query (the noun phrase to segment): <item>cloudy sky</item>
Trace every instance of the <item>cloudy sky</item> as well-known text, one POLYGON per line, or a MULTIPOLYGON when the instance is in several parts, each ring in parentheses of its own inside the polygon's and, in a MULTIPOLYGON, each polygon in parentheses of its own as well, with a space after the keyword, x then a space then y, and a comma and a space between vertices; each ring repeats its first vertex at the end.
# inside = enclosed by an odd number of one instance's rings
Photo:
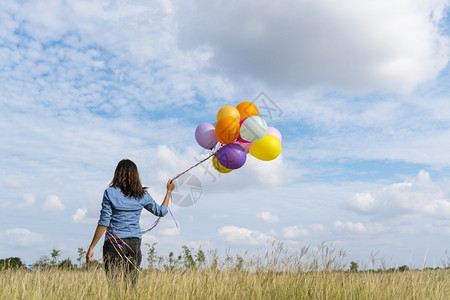
MULTIPOLYGON (((103 191, 111 180, 117 161, 126 157, 136 162, 143 182, 157 202, 162 201, 166 181, 195 163, 207 154, 194 140, 195 127, 202 122, 215 122, 216 113, 224 105, 236 105, 243 101, 254 101, 269 125, 278 128, 283 137, 281 157, 268 163, 249 156, 243 167, 228 174, 218 174, 208 162, 181 178, 175 195, 180 198, 191 194, 194 204, 170 207, 180 227, 169 216, 142 239, 144 243, 158 242, 157 249, 160 253, 181 252, 181 246, 226 251, 260 253, 273 241, 279 241, 293 251, 323 243, 348 252, 348 260, 370 267, 371 254, 376 254, 376 262, 389 265, 440 266, 450 247, 450 66, 450 17, 448 0, 408 1, 377 0, 313 1, 191 1, 181 4, 169 0, 151 1, 37 1, 4 2, 0 11, 0 210, 0 257, 18 256, 29 264, 57 249, 75 261, 78 247, 88 248, 98 218, 103 191), (191 186, 201 188, 201 195, 192 193, 191 186)), ((141 226, 147 229, 156 219, 150 213, 142 213, 141 226)), ((95 251, 95 258, 101 258, 100 242, 95 251)))

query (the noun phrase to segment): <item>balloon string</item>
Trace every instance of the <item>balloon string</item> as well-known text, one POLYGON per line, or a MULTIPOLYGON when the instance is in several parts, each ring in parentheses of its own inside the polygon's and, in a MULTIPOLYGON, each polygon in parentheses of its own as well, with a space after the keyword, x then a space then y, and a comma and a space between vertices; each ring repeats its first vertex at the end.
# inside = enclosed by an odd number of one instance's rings
POLYGON ((186 173, 199 165, 207 160, 213 156, 218 152, 221 147, 221 145, 217 150, 213 152, 208 156, 194 165, 189 168, 181 173, 177 175, 173 178, 171 179, 172 181, 178 178, 186 173))
MULTIPOLYGON (((141 234, 144 234, 150 231, 155 228, 158 224, 160 220, 163 217, 160 217, 150 226, 151 227, 142 231, 141 230, 141 234)), ((178 223, 174 217, 173 213, 172 212, 169 207, 167 207, 170 214, 177 228, 179 228, 179 227, 178 223)), ((171 203, 172 201, 172 195, 171 197, 171 203)))
POLYGON ((148 229, 141 231, 141 235, 142 234, 146 233, 150 231, 157 226, 161 218, 160 216, 148 229))
MULTIPOLYGON (((174 217, 174 216, 172 212, 168 206, 168 210, 171 215, 172 218, 177 228, 179 228, 179 226, 175 218, 174 217)), ((171 204, 172 202, 172 195, 170 196, 171 198, 171 204)))
POLYGON ((139 269, 136 265, 136 254, 132 248, 123 240, 119 237, 118 237, 117 233, 113 233, 111 229, 115 229, 118 232, 117 228, 110 226, 107 230, 105 235, 105 239, 110 242, 117 253, 122 259, 128 261, 139 273, 139 269), (130 259, 125 253, 125 246, 131 251, 133 255, 132 256, 133 260, 130 259))
MULTIPOLYGON (((220 147, 205 158, 181 173, 180 173, 170 180, 172 181, 176 180, 178 178, 207 160, 216 154, 222 146, 222 144, 220 147)), ((158 224, 161 218, 160 216, 149 228, 141 231, 141 234, 144 234, 150 231, 155 228, 158 224)), ((170 214, 177 228, 179 228, 179 226, 172 212, 169 207, 167 207, 170 214)), ((172 194, 171 197, 171 203, 172 201, 172 194)))

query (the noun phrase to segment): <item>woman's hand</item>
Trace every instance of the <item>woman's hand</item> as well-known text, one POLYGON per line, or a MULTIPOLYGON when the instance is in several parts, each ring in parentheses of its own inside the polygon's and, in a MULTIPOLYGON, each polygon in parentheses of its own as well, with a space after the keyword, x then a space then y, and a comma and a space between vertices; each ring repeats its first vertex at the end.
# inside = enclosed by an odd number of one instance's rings
POLYGON ((174 190, 175 186, 175 185, 173 181, 169 179, 168 183, 167 184, 167 190, 168 192, 172 192, 174 190))
POLYGON ((93 248, 89 248, 89 249, 86 255, 86 263, 89 263, 94 261, 93 257, 94 253, 94 252, 93 248))
POLYGON ((164 199, 162 205, 168 206, 171 195, 171 192, 174 190, 175 186, 174 182, 171 180, 169 180, 167 184, 167 191, 164 199))
POLYGON ((92 262, 94 261, 93 257, 94 253, 94 247, 95 247, 97 243, 105 232, 107 228, 106 226, 98 225, 97 224, 96 232, 95 230, 94 236, 90 245, 87 252, 86 257, 86 261, 87 263, 92 262))

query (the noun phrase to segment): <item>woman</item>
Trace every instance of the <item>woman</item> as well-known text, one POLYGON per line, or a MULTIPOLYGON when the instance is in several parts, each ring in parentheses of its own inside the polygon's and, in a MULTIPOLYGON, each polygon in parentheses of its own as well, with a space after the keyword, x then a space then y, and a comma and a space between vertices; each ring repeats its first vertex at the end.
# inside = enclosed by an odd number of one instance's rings
POLYGON ((142 258, 141 249, 141 232, 139 222, 141 211, 144 208, 157 216, 162 217, 167 214, 170 196, 175 186, 171 180, 168 181, 166 195, 161 205, 157 204, 146 190, 148 188, 142 186, 136 165, 131 160, 125 159, 119 162, 115 171, 114 177, 109 186, 105 191, 103 197, 101 213, 95 233, 87 253, 86 258, 86 262, 93 262, 94 248, 101 237, 106 231, 105 240, 103 248, 103 260, 105 264, 105 269, 107 274, 112 277, 125 271, 131 275, 132 282, 135 283, 139 266, 142 258))

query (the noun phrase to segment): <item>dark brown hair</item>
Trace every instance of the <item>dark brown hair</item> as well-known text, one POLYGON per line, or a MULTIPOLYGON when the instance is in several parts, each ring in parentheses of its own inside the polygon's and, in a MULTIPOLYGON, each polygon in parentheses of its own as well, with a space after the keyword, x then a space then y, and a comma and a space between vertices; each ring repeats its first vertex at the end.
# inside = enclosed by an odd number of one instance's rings
POLYGON ((136 164, 130 160, 126 159, 122 159, 118 164, 115 170, 114 178, 112 180, 109 186, 112 187, 116 187, 120 188, 123 193, 127 196, 139 199, 141 199, 144 195, 146 187, 142 186, 136 164))

